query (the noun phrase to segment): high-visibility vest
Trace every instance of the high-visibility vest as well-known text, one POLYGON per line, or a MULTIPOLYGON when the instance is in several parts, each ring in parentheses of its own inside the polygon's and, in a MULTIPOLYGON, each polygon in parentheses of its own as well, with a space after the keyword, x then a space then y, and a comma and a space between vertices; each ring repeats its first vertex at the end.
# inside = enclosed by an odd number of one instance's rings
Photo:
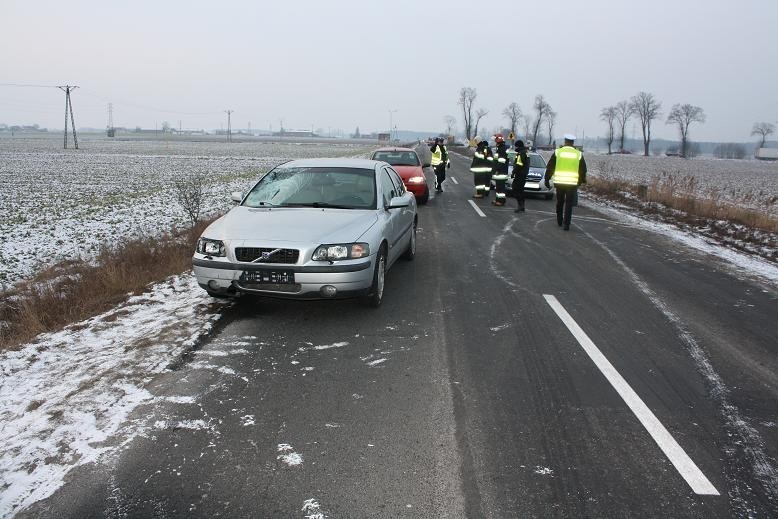
POLYGON ((439 165, 443 162, 442 157, 442 146, 439 145, 435 147, 436 151, 432 152, 431 155, 431 164, 433 167, 439 165))
POLYGON ((515 158, 515 166, 521 167, 523 166, 523 162, 521 158, 521 153, 518 153, 517 151, 515 158))
POLYGON ((579 166, 582 156, 582 152, 571 146, 564 146, 555 150, 555 168, 553 176, 553 183, 556 185, 568 185, 577 186, 579 178, 579 166))

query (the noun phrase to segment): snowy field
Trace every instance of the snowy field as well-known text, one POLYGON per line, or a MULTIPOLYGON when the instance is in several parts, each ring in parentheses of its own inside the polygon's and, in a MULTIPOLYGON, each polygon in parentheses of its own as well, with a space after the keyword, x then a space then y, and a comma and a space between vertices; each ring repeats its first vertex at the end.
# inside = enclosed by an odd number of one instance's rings
POLYGON ((674 157, 646 157, 638 155, 599 155, 589 153, 585 155, 590 174, 608 179, 623 179, 631 182, 649 184, 653 178, 662 175, 671 175, 679 180, 685 177, 694 177, 696 181, 695 192, 699 197, 716 197, 724 201, 766 211, 778 218, 778 162, 701 158, 686 160, 674 157))
POLYGON ((222 211, 230 207, 229 192, 247 190, 263 171, 288 159, 316 157, 368 156, 371 146, 364 144, 313 143, 307 144, 251 142, 245 143, 167 141, 163 140, 126 141, 84 137, 79 138, 79 150, 63 148, 62 135, 45 137, 0 139, 0 237, 0 288, 28 277, 39 267, 57 260, 91 256, 101 244, 115 242, 126 238, 151 235, 188 223, 173 194, 173 181, 191 175, 208 175, 210 195, 205 205, 205 213, 222 211))

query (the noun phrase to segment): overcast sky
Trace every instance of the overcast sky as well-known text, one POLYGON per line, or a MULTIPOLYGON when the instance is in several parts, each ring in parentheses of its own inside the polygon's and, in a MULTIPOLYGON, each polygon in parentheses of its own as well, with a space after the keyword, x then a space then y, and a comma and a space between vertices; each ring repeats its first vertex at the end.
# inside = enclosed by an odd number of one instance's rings
POLYGON ((577 132, 579 136, 605 135, 605 126, 598 118, 602 108, 646 90, 662 102, 663 117, 654 123, 654 137, 676 138, 677 130, 663 122, 673 103, 687 103, 703 107, 708 122, 691 126, 692 141, 749 141, 754 122, 778 122, 778 0, 656 0, 648 2, 605 0, 531 2, 317 0, 261 1, 54 1, 0 0, 0 85, 0 123, 63 127, 64 93, 54 88, 4 86, 11 84, 38 85, 76 84, 73 103, 77 126, 106 127, 108 102, 113 102, 115 126, 152 128, 163 121, 186 128, 226 128, 226 109, 233 110, 233 128, 278 129, 281 119, 286 129, 341 128, 347 132, 386 131, 391 121, 399 130, 442 131, 446 114, 455 116, 462 131, 458 92, 463 85, 477 89, 476 107, 490 111, 481 126, 489 130, 506 123, 501 111, 512 101, 528 112, 536 95, 542 93, 558 114, 555 133, 577 132))

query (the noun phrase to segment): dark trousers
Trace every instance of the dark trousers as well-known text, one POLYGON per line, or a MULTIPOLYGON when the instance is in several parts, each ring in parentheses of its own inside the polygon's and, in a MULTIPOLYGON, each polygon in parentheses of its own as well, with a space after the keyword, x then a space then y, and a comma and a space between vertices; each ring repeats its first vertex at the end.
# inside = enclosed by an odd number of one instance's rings
POLYGON ((445 178, 446 163, 442 163, 434 167, 435 178, 436 176, 435 187, 437 189, 441 189, 441 185, 445 178))
POLYGON ((577 186, 568 186, 556 185, 555 187, 557 196, 556 205, 557 223, 560 225, 564 224, 567 228, 570 225, 572 216, 572 210, 577 198, 577 186))
POLYGON ((512 193, 513 197, 518 201, 519 207, 524 207, 525 195, 524 191, 526 180, 526 174, 514 177, 512 185, 512 193))

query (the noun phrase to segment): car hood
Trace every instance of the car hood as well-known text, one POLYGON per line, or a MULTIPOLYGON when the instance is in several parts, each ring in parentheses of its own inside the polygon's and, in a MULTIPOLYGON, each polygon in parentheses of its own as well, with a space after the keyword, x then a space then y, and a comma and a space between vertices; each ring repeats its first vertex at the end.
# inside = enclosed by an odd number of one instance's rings
POLYGON ((378 220, 374 210, 345 210, 314 208, 251 208, 240 206, 235 208, 208 227, 203 234, 204 237, 232 241, 237 240, 270 242, 305 243, 346 243, 355 241, 367 231, 378 220))
POLYGON ((398 173, 403 180, 406 180, 412 177, 417 176, 424 176, 421 166, 401 166, 392 166, 394 170, 398 173))

